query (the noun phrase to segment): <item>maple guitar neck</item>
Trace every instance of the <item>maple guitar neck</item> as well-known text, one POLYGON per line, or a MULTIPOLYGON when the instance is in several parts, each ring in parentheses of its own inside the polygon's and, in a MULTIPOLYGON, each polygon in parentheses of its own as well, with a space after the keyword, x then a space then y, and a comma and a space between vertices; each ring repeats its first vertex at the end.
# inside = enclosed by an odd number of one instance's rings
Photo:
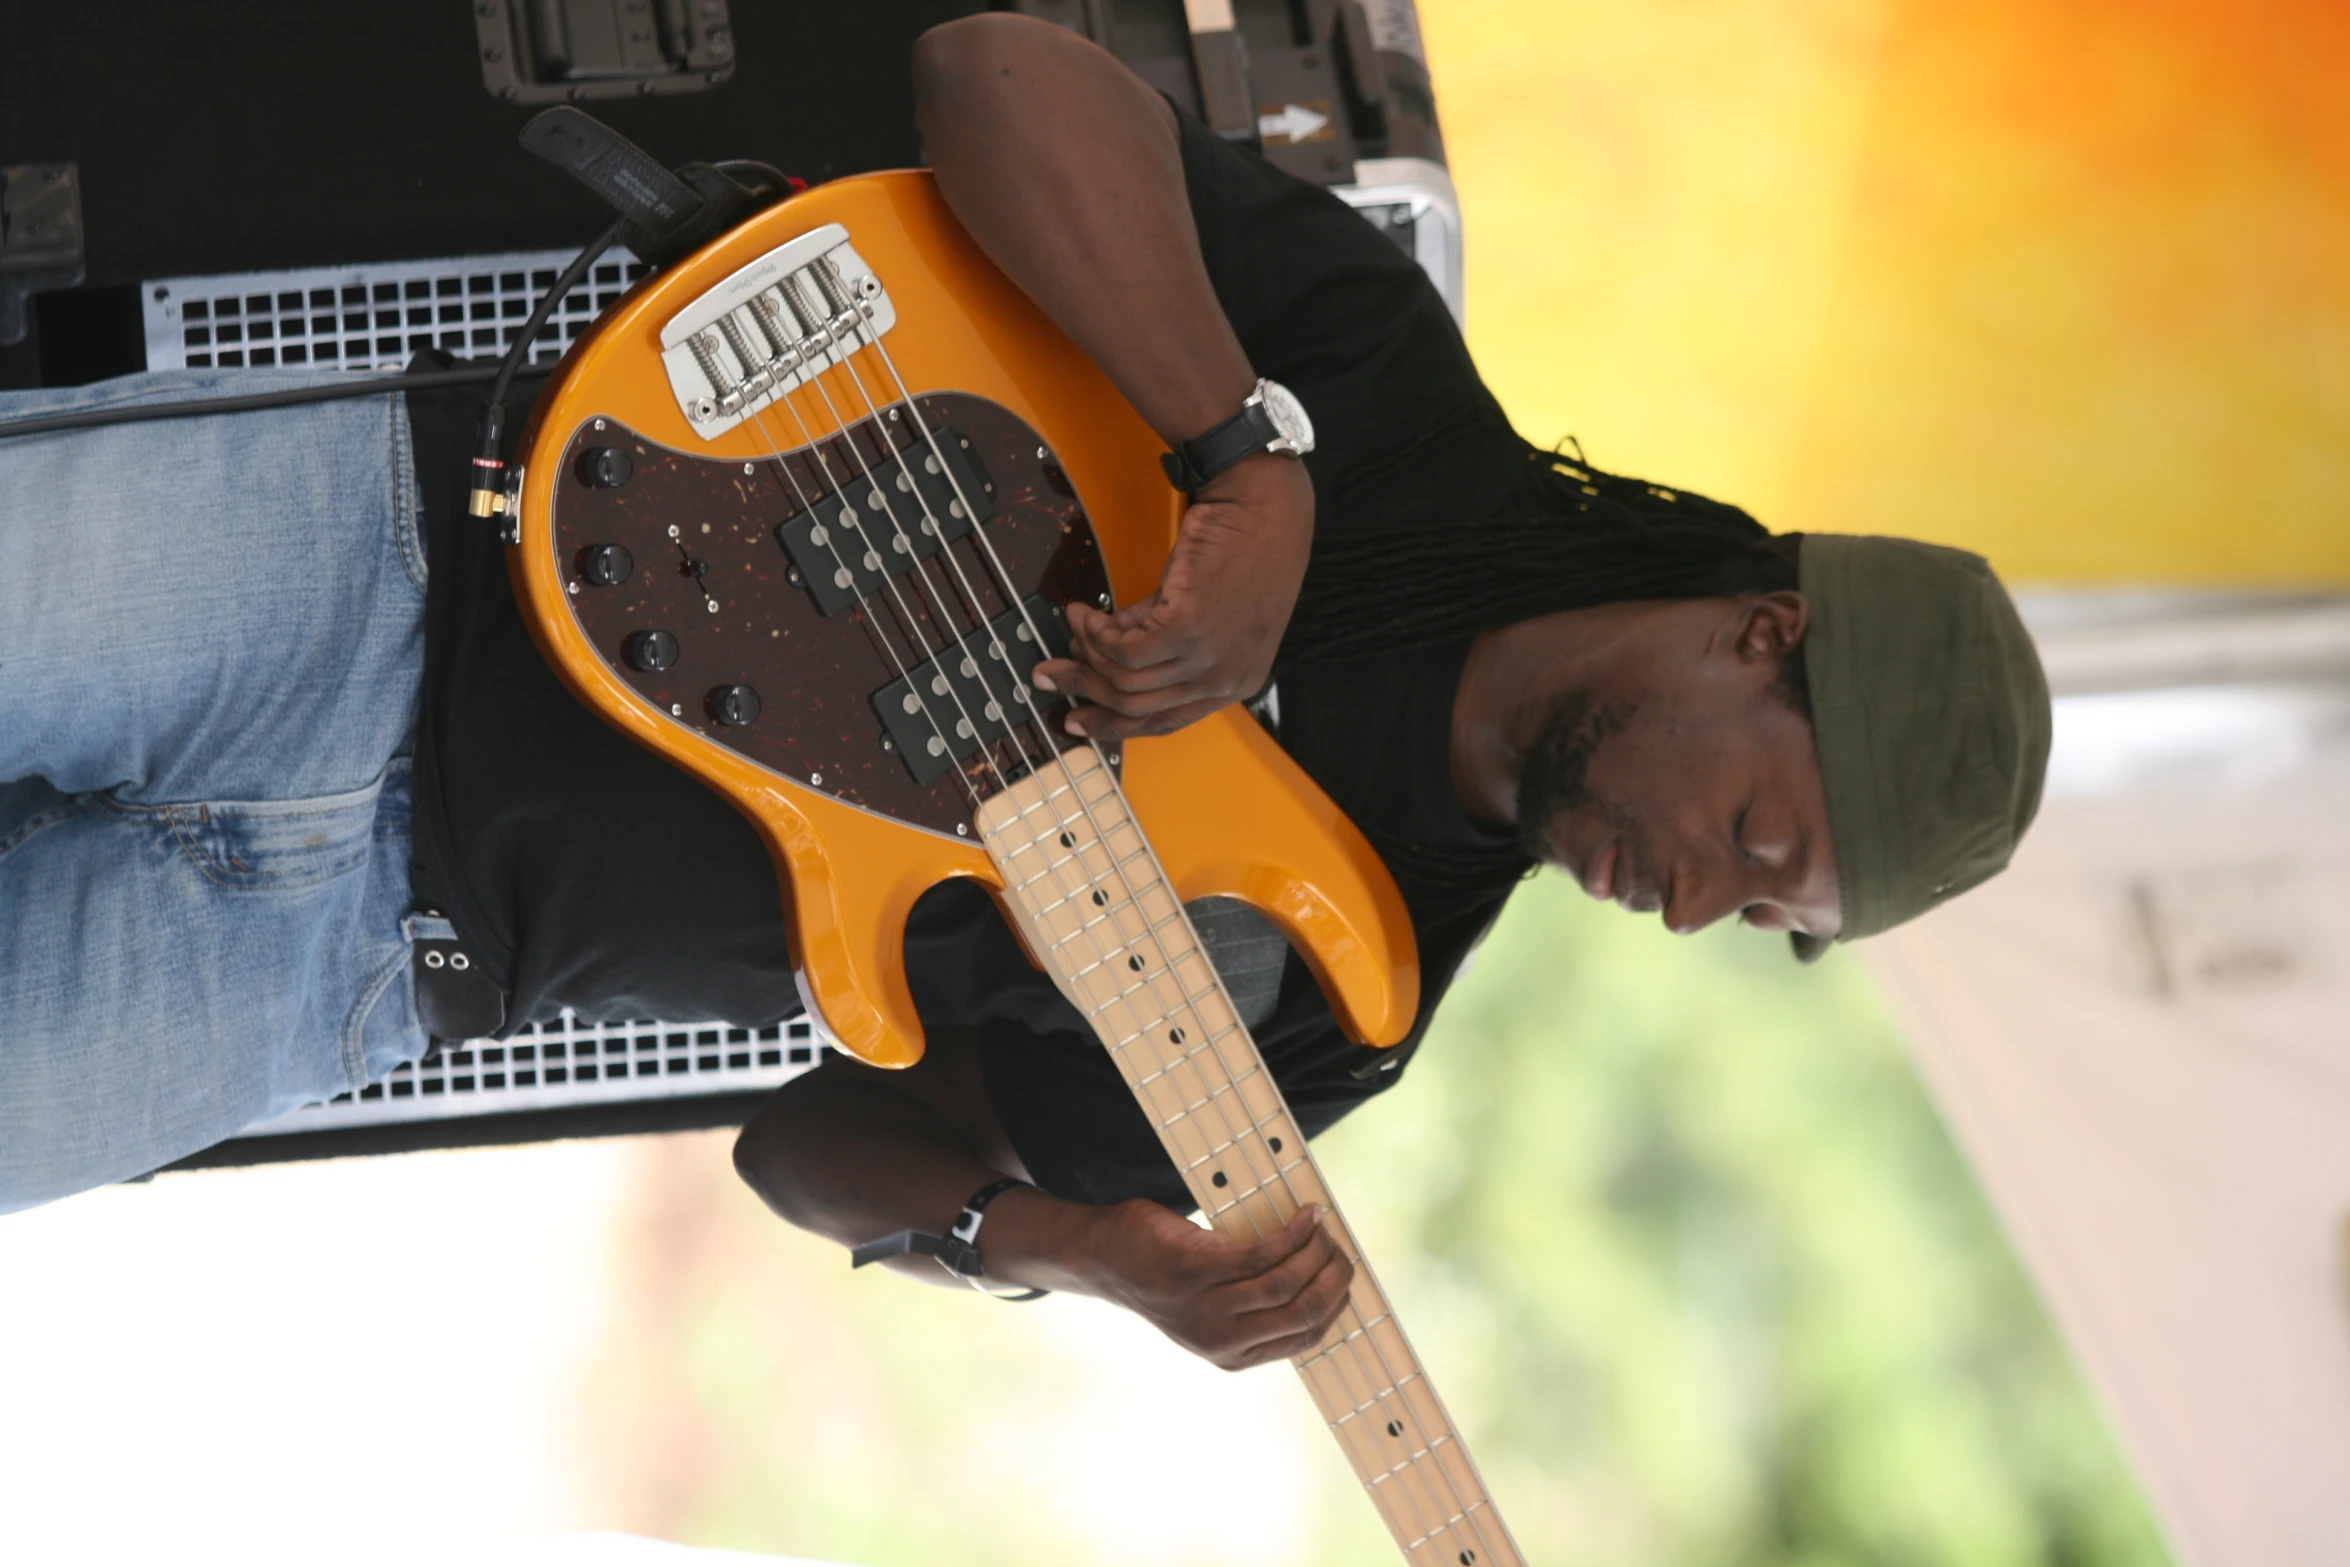
POLYGON ((1210 1224, 1244 1242, 1274 1232, 1306 1204, 1322 1205, 1332 1238, 1355 1266, 1347 1303, 1324 1341, 1293 1359, 1312 1397, 1407 1560, 1417 1567, 1518 1567, 1522 1560, 1462 1443, 1324 1183, 1303 1137, 1104 760, 1092 746, 1080 743, 986 801, 977 814, 978 835, 1005 878, 1013 913, 1037 954, 1107 1047, 1210 1224))

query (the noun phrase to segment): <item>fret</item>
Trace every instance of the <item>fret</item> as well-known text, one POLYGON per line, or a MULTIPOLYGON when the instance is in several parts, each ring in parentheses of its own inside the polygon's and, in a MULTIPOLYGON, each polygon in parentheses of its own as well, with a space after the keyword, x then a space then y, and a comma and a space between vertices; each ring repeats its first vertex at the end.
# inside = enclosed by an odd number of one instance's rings
POLYGON ((1520 1567, 1521 1558, 1320 1175, 1318 1166, 1105 764, 1091 747, 1077 747, 988 800, 978 814, 979 835, 1003 874, 1014 918, 1058 986, 1095 1029, 1210 1225, 1243 1241, 1271 1233, 1307 1204, 1321 1205, 1331 1237, 1356 1268, 1347 1303, 1324 1341, 1293 1359, 1305 1386, 1406 1559, 1417 1567, 1520 1567))

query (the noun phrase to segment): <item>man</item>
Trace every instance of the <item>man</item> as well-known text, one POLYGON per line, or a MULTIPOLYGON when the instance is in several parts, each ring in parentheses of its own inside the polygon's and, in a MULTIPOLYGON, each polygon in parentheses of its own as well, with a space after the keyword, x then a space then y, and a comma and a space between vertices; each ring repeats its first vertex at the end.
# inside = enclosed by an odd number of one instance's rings
MULTIPOLYGON (((2046 691, 2010 603, 1978 559, 1901 541, 1773 538, 1740 511, 1531 449, 1508 427, 1426 279, 1344 205, 1207 136, 1100 51, 1052 27, 994 15, 939 28, 916 49, 917 106, 943 195, 979 243, 1096 361, 1193 470, 1191 503, 1156 595, 1113 614, 1072 606, 1073 655, 1038 675, 1080 703, 1071 727, 1106 739, 1162 731, 1264 689, 1281 744, 1345 807, 1397 875, 1423 958, 1422 1015, 1394 1052, 1355 1047, 1261 920, 1200 910, 1226 980, 1309 1135, 1398 1079, 1450 977, 1534 860, 1562 864, 1591 892, 1690 931, 1730 914, 1792 937, 1800 953, 1883 929, 1997 870, 2035 809, 2048 737, 2046 691), (1312 417, 1312 454, 1216 452, 1261 378, 1286 385, 1312 417)), ((273 449, 216 458, 194 493, 271 476, 251 514, 192 506, 184 560, 135 525, 88 582, 60 583, 12 508, 1 536, 0 593, 19 644, 0 651, 0 779, 0 971, 0 1164, 0 1207, 144 1169, 280 1106, 344 1090, 424 1048, 406 965, 417 907, 442 911, 503 993, 509 1025, 554 1011, 771 1021, 796 1008, 773 873, 747 824, 696 782, 621 739, 563 694, 529 643, 492 537, 461 515, 472 416, 461 395, 415 392, 401 404, 250 426, 273 449), (153 629, 87 625, 74 603, 145 592, 153 629), (305 510, 349 521, 321 547, 305 510)), ((1247 1247, 1186 1223, 1181 1185, 1101 1050, 980 898, 948 888, 918 909, 907 961, 931 1039, 921 1065, 892 1075, 837 1059, 776 1096, 737 1144, 740 1172, 784 1218, 849 1244, 944 1227, 987 1194, 976 1264, 1004 1286, 1084 1291, 1122 1302, 1221 1366, 1257 1364, 1316 1340, 1342 1302, 1348 1268, 1311 1215, 1247 1247)), ((46 443, 0 443, 0 483, 90 516, 136 516, 140 471, 46 443)), ((934 1261, 901 1255, 893 1267, 954 1283, 934 1261)))
MULTIPOLYGON (((1111 616, 1073 607, 1076 656, 1039 674, 1089 704, 1071 726, 1104 737, 1159 732, 1277 681, 1280 738, 1378 846, 1406 893, 1427 977, 1418 1027, 1393 1055, 1350 1047, 1298 963, 1250 1022, 1309 1134, 1396 1079, 1458 964, 1532 859, 1562 865, 1590 891, 1690 932, 1729 914, 1792 937, 1799 953, 1884 928, 1996 870, 2036 808, 2047 737, 2046 689, 2010 604, 1979 559, 1896 541, 1807 539, 1799 552, 1731 509, 1527 451, 1482 389, 1433 290, 1356 217, 1208 138, 1098 51, 1054 30, 990 17, 938 29, 917 46, 917 106, 943 194, 983 247, 1101 364, 1170 445, 1230 417, 1260 374, 1290 383, 1314 418, 1315 454, 1251 456, 1196 493, 1157 596, 1111 616)), ((969 1194, 1024 1177, 983 1210, 980 1266, 991 1280, 1116 1299, 1220 1366, 1249 1366, 1309 1347, 1342 1305, 1349 1267, 1308 1213, 1281 1234, 1244 1246, 1179 1219, 1189 1200, 1100 1047, 975 899, 916 927, 909 972, 933 1032, 924 1062, 901 1074, 835 1061, 777 1096, 737 1144, 737 1168, 784 1218, 852 1245, 898 1230, 942 1230, 969 1194)), ((900 1258, 906 1272, 953 1283, 934 1261, 900 1258)))

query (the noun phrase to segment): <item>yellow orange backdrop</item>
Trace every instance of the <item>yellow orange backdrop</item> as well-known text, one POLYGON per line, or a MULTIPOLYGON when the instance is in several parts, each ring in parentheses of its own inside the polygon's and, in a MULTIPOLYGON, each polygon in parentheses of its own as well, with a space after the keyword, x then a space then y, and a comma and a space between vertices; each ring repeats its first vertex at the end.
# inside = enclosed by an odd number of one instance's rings
POLYGON ((1747 506, 1776 529, 1906 532, 1982 550, 2014 579, 2063 583, 2336 584, 2350 582, 2350 6, 2316 0, 1676 0, 1630 7, 1591 0, 1422 0, 1423 20, 1468 233, 1469 336, 1482 367, 1525 434, 1544 441, 1573 431, 1602 465, 1688 485, 1747 506))

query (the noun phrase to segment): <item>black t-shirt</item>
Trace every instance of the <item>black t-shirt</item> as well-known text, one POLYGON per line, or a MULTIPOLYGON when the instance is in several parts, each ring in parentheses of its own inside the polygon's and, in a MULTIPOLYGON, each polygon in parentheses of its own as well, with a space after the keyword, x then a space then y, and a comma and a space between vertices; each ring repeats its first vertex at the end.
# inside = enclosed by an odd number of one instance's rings
MULTIPOLYGON (((764 845, 746 820, 691 776, 628 740, 571 696, 542 659, 516 606, 497 530, 466 515, 477 392, 442 388, 408 395, 429 550, 426 653, 416 752, 417 897, 438 902, 509 997, 508 1027, 553 1018, 565 1005, 587 1018, 721 1019, 761 1027, 801 1010, 784 934, 781 893, 764 845)), ((536 381, 519 388, 512 407, 536 395, 536 381)))
MULTIPOLYGON (((566 693, 539 656, 514 604, 501 546, 464 514, 473 402, 453 391, 410 395, 431 556, 425 683, 417 744, 419 877, 509 992, 513 1025, 569 1007, 585 1017, 715 1017, 758 1026, 798 1011, 776 878, 760 839, 727 802, 606 725, 566 693)), ((1317 535, 1401 517, 1436 528, 1469 509, 1497 506, 1520 463, 1514 436, 1476 374, 1450 314, 1418 266, 1344 204, 1183 121, 1182 152, 1188 192, 1211 282, 1257 372, 1288 385, 1314 419, 1317 535)), ((1280 742, 1378 845, 1397 873, 1422 954, 1422 1010, 1406 1045, 1377 1052, 1347 1042, 1304 965, 1293 956, 1258 1043, 1309 1136, 1397 1079, 1451 977, 1524 868, 1504 834, 1469 821, 1450 786, 1450 720, 1466 643, 1361 663, 1286 670, 1279 686, 1280 742)), ((1189 1198, 1105 1052, 975 889, 944 886, 922 901, 908 935, 908 971, 926 1026, 973 1026, 993 1106, 1039 1184, 1067 1198, 1104 1203, 1142 1194, 1188 1209, 1189 1198)))

